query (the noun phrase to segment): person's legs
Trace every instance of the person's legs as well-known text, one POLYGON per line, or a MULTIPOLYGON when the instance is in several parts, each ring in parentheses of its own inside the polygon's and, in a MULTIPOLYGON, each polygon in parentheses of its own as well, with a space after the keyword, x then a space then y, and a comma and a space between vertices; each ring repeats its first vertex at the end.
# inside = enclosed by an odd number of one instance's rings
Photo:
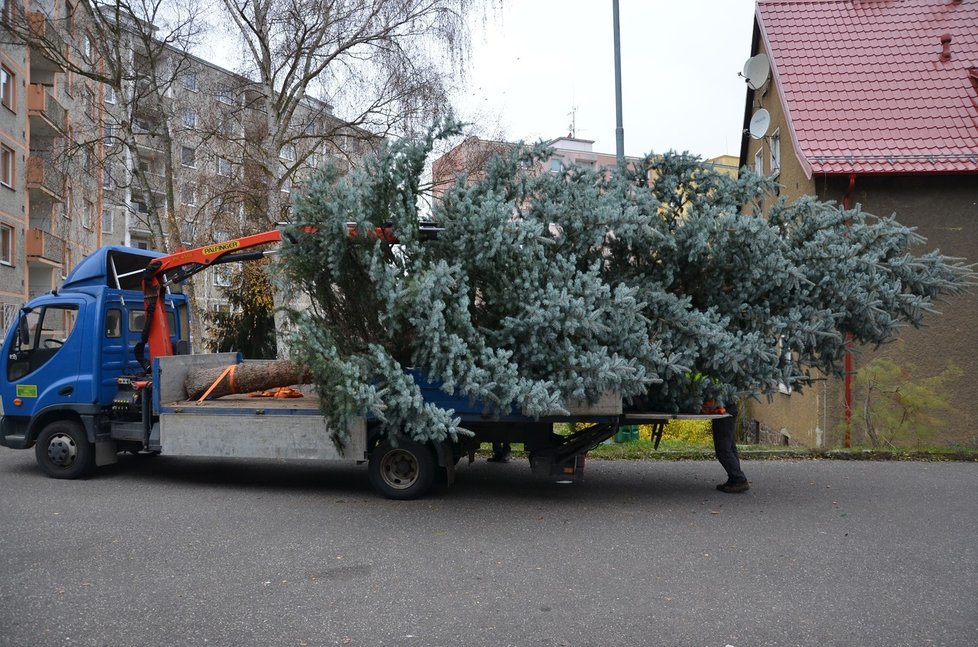
POLYGON ((492 445, 493 455, 488 460, 491 462, 502 462, 504 463, 509 461, 511 453, 511 448, 509 442, 493 442, 492 445))
POLYGON ((738 453, 736 448, 735 429, 737 410, 736 405, 732 405, 726 409, 730 416, 725 418, 715 419, 712 422, 713 439, 717 459, 728 474, 727 482, 717 486, 720 490, 729 492, 744 491, 747 487, 747 479, 741 468, 738 453))

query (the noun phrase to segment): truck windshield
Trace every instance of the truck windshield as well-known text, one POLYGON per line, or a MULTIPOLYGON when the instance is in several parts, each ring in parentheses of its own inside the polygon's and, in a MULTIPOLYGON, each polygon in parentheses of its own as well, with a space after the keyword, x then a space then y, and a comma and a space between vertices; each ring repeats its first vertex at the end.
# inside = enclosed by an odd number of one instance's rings
POLYGON ((15 381, 33 372, 48 362, 66 342, 74 329, 79 306, 72 304, 47 305, 29 312, 21 319, 20 327, 15 337, 12 350, 7 359, 7 381, 15 381))

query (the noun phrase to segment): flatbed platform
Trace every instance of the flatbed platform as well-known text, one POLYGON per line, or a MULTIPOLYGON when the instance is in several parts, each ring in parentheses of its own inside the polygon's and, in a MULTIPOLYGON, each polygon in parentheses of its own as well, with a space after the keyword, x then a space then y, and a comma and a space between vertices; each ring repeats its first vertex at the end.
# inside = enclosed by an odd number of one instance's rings
POLYGON ((208 414, 228 410, 244 415, 261 415, 265 413, 273 415, 319 415, 319 398, 312 393, 299 398, 251 397, 246 394, 238 394, 221 397, 217 399, 200 401, 192 400, 179 400, 160 404, 160 413, 199 413, 208 414))

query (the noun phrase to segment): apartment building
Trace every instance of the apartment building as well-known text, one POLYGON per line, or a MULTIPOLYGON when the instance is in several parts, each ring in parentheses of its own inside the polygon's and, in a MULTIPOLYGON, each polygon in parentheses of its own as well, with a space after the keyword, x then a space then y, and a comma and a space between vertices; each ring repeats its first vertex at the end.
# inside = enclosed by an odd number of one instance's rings
MULTIPOLYGON (((471 136, 434 161, 432 168, 434 195, 437 200, 450 188, 459 175, 466 175, 472 182, 482 176, 486 164, 492 156, 508 155, 516 146, 525 145, 510 142, 487 140, 475 136, 471 136)), ((560 172, 567 166, 574 165, 598 169, 617 166, 617 159, 615 154, 595 152, 593 148, 594 140, 580 139, 570 134, 543 143, 552 149, 552 156, 538 164, 536 168, 526 170, 531 173, 560 172)), ((626 164, 638 161, 636 157, 626 157, 626 164)))
MULTIPOLYGON (((327 103, 306 95, 300 102, 277 156, 262 151, 269 125, 261 106, 260 88, 243 76, 145 36, 147 29, 105 23, 119 18, 95 15, 89 5, 65 0, 0 0, 3 13, 1 61, 3 96, 0 111, 0 317, 5 330, 24 300, 56 288, 79 260, 99 246, 111 244, 170 250, 207 244, 263 230, 288 217, 290 194, 329 159, 343 171, 374 143, 365 132, 343 127, 327 103)), ((228 309, 224 296, 232 267, 195 276, 192 287, 198 324, 203 313, 228 309)))
POLYGON ((102 243, 97 214, 101 206, 97 150, 76 145, 75 133, 91 129, 100 120, 101 104, 96 100, 98 85, 78 75, 66 73, 63 65, 45 54, 46 48, 23 44, 25 34, 37 41, 46 41, 67 52, 63 39, 80 38, 76 12, 66 12, 67 4, 50 6, 6 0, 0 6, 0 76, 2 80, 2 106, 0 110, 0 288, 0 325, 6 330, 24 300, 57 287, 74 263, 102 243))
MULTIPOLYGON (((452 186, 459 175, 466 175, 471 182, 481 177, 485 166, 491 157, 507 155, 517 146, 526 144, 487 140, 471 136, 434 161, 432 168, 434 195, 437 200, 452 186)), ((537 164, 535 168, 527 169, 529 173, 538 174, 546 172, 559 173, 569 166, 575 166, 592 169, 612 168, 618 166, 616 153, 606 153, 593 151, 594 140, 582 139, 569 134, 542 143, 551 149, 551 155, 537 164)), ((723 155, 703 161, 719 172, 736 177, 738 170, 738 158, 731 155, 723 155)), ((625 156, 626 165, 636 164, 641 159, 637 157, 625 156)))

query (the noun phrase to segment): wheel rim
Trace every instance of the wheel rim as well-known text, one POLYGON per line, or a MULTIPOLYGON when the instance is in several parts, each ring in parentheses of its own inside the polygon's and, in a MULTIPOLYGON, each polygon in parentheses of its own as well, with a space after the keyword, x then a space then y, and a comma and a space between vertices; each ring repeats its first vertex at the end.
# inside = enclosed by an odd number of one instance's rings
POLYGON ((414 454, 404 449, 392 449, 383 456, 380 467, 380 474, 385 484, 395 489, 406 489, 410 487, 417 481, 420 471, 419 462, 414 454))
POLYGON ((48 457, 52 464, 64 468, 70 467, 74 462, 77 456, 78 449, 74 440, 67 434, 59 433, 52 436, 48 444, 47 451, 48 457))

